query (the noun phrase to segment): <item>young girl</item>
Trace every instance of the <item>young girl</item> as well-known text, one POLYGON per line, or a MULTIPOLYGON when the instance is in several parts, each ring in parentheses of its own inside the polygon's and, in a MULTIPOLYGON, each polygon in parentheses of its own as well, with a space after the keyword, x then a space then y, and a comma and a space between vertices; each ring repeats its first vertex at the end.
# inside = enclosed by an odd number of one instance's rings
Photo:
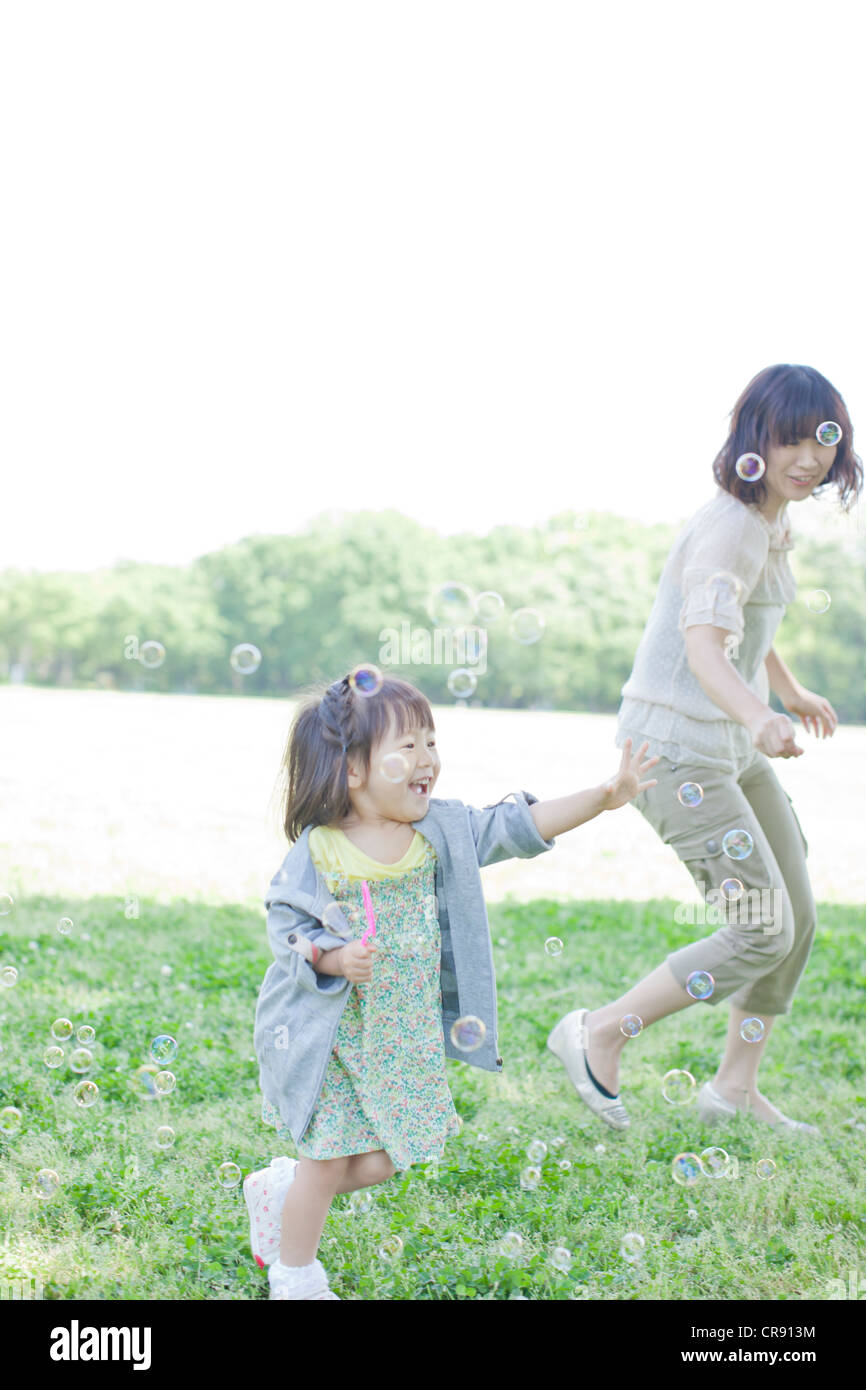
POLYGON ((593 1011, 578 1007, 559 1022, 548 1039, 583 1101, 611 1128, 627 1128, 629 1117, 619 1095, 619 1059, 630 1034, 624 1018, 636 1015, 645 1027, 700 1000, 712 1006, 730 999, 727 1044, 717 1072, 698 1094, 698 1115, 706 1122, 726 1120, 745 1109, 757 1120, 800 1136, 817 1135, 815 1127, 788 1117, 757 1089, 757 1072, 774 1019, 788 1012, 810 952, 817 919, 806 864, 806 846, 791 802, 768 760, 801 756, 790 713, 814 736, 832 737, 838 720, 829 700, 800 686, 772 645, 775 632, 797 589, 786 557, 793 544, 787 508, 833 486, 844 508, 857 499, 863 478, 847 408, 833 385, 811 367, 780 363, 757 374, 734 406, 730 433, 714 464, 717 494, 692 517, 672 547, 622 701, 617 741, 648 739, 660 755, 656 785, 634 803, 664 842, 674 849, 699 886, 722 900, 726 923, 708 937, 676 951, 625 994, 593 1011), (769 923, 755 905, 766 900, 780 905, 769 923), (775 712, 767 702, 772 687, 789 714, 775 712))
POLYGON ((271 1299, 335 1299, 316 1254, 333 1196, 378 1184, 412 1164, 440 1158, 447 1138, 460 1130, 445 1072, 446 1055, 494 1071, 501 1071, 492 954, 479 867, 510 857, 531 857, 552 847, 553 837, 630 800, 654 783, 639 780, 655 761, 625 746, 618 773, 605 785, 541 804, 525 792, 480 811, 457 800, 431 799, 441 769, 430 706, 416 687, 364 667, 305 700, 294 721, 286 752, 285 834, 294 842, 265 899, 269 940, 275 956, 261 987, 254 1026, 265 1120, 297 1145, 298 1161, 282 1157, 244 1181, 254 1257, 269 1269, 271 1299))

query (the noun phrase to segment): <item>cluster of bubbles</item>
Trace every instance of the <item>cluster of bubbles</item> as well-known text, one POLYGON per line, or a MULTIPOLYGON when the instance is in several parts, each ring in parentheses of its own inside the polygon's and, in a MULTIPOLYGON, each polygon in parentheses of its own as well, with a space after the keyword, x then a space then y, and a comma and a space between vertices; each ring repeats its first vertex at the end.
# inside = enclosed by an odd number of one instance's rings
MULTIPOLYGON (((762 457, 756 453, 749 452, 743 454, 736 460, 735 469, 737 474, 743 481, 752 482, 756 481, 762 477, 766 470, 766 464, 762 457)), ((839 443, 842 437, 842 429, 836 421, 823 421, 816 427, 815 435, 819 443, 831 447, 839 443)))
MULTIPOLYGON (((715 1146, 702 1151, 700 1155, 693 1152, 680 1153, 672 1160, 672 1177, 679 1185, 693 1187, 704 1177, 715 1179, 731 1178, 736 1175, 737 1169, 735 1161, 723 1148, 715 1146)), ((776 1164, 772 1159, 764 1158, 757 1161, 756 1166, 757 1176, 763 1179, 771 1178, 776 1173, 776 1164)), ((689 1216, 692 1216, 694 1209, 689 1209, 689 1216)))
POLYGON ((450 1033, 452 1044, 458 1050, 464 1052, 475 1052, 483 1043, 486 1036, 486 1026, 483 1020, 471 1015, 467 1015, 457 1019, 451 1028, 450 1033))
MULTIPOLYGON (((233 648, 229 657, 229 664, 236 673, 243 675, 253 674, 261 666, 262 654, 259 648, 251 643, 240 643, 233 648)), ((167 651, 161 642, 149 638, 138 646, 138 661, 148 669, 157 669, 164 663, 167 651)))
MULTIPOLYGON (((505 616, 506 606, 503 597, 494 591, 485 591, 475 596, 467 585, 450 581, 438 587, 428 600, 428 613, 434 624, 458 629, 476 624, 486 627, 495 625, 505 616)), ((521 645, 531 645, 540 640, 546 625, 545 619, 537 610, 530 607, 523 607, 512 612, 509 622, 509 635, 521 645)))

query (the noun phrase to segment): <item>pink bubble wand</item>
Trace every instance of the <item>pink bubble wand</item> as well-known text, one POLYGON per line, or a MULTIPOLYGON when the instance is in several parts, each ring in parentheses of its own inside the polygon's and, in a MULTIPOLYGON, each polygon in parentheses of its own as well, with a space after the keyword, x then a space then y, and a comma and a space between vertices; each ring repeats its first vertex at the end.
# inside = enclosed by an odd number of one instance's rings
POLYGON ((376 926, 369 886, 367 881, 363 880, 361 885, 365 911, 368 925, 362 935, 362 945, 367 946, 370 938, 376 935, 376 926))

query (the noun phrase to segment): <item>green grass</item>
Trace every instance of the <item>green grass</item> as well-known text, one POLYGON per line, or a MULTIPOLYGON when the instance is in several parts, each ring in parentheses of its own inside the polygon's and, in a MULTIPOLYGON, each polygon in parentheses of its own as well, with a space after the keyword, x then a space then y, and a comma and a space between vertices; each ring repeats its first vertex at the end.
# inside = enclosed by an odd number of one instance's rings
MULTIPOLYGON (((823 906, 815 947, 791 1015, 778 1021, 761 1070, 761 1089, 787 1112, 817 1122, 824 1137, 799 1142, 741 1117, 722 1129, 703 1128, 691 1106, 670 1107, 661 1096, 661 1077, 672 1067, 688 1068, 699 1083, 714 1073, 724 1040, 727 1010, 697 1005, 645 1031, 625 1052, 621 1085, 633 1122, 625 1135, 608 1130, 581 1105, 545 1044, 548 1029, 567 1008, 606 1003, 691 937, 693 929, 673 923, 673 903, 536 903, 490 906, 500 1001, 501 1076, 449 1061, 448 1079, 464 1124, 437 1168, 421 1166, 370 1190, 371 1211, 355 1215, 341 1196, 331 1209, 320 1254, 336 1291, 345 1299, 774 1299, 827 1298, 828 1281, 866 1270, 863 1133, 849 1122, 866 1123, 862 1013, 864 974, 862 908, 823 906), (739 1177, 680 1188, 670 1176, 674 1155, 721 1143, 739 1162, 739 1177), (529 1192, 519 1185, 528 1144, 537 1137, 547 1144, 540 1186, 529 1192), (635 1267, 619 1255, 626 1232, 643 1234, 646 1253, 635 1267), (396 1232, 404 1245, 396 1262, 378 1255, 382 1239, 396 1232), (507 1230, 522 1236, 520 1256, 505 1258, 497 1248, 507 1230), (561 1273, 549 1263, 555 1246, 571 1250, 571 1268, 561 1273), (776 1176, 762 1181, 754 1165, 763 1156, 776 1160, 776 1176), (564 953, 550 958, 542 945, 550 934, 564 939, 564 953)), ((266 1299, 267 1280, 251 1259, 242 1189, 219 1187, 215 1170, 229 1159, 245 1173, 266 1163, 281 1146, 262 1121, 251 1031, 257 990, 270 959, 262 911, 143 902, 139 919, 127 920, 117 899, 64 900, 22 900, 0 923, 0 964, 19 968, 18 985, 0 991, 0 1104, 23 1112, 19 1131, 0 1135, 0 1281, 39 1277, 50 1299, 266 1299), (65 1064, 52 1072, 41 1061, 57 1016, 96 1028, 92 1076, 101 1092, 93 1108, 79 1109, 70 1094, 80 1078, 65 1064), (169 1098, 145 1101, 129 1080, 161 1031, 178 1039, 177 1088, 169 1098), (34 1194, 34 1175, 43 1166, 57 1169, 62 1186, 48 1202, 34 1194), (177 1134, 171 1150, 156 1149, 153 1132, 168 1123, 177 1134), (75 919, 73 934, 63 938, 54 924, 64 914, 75 919)))

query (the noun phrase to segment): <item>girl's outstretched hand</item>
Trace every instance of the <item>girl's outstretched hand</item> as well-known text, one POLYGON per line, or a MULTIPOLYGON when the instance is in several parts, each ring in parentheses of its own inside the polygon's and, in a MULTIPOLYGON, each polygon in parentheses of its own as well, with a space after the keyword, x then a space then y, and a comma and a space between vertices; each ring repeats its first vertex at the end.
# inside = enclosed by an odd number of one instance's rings
POLYGON ((649 741, 645 740, 637 752, 632 755, 632 740, 627 738, 623 747, 621 764, 617 774, 610 782, 603 784, 602 789, 605 795, 605 809, 616 809, 630 801, 642 791, 657 784, 657 778, 642 782, 640 777, 659 761, 659 756, 655 756, 646 761, 642 761, 644 755, 649 746, 649 741))

